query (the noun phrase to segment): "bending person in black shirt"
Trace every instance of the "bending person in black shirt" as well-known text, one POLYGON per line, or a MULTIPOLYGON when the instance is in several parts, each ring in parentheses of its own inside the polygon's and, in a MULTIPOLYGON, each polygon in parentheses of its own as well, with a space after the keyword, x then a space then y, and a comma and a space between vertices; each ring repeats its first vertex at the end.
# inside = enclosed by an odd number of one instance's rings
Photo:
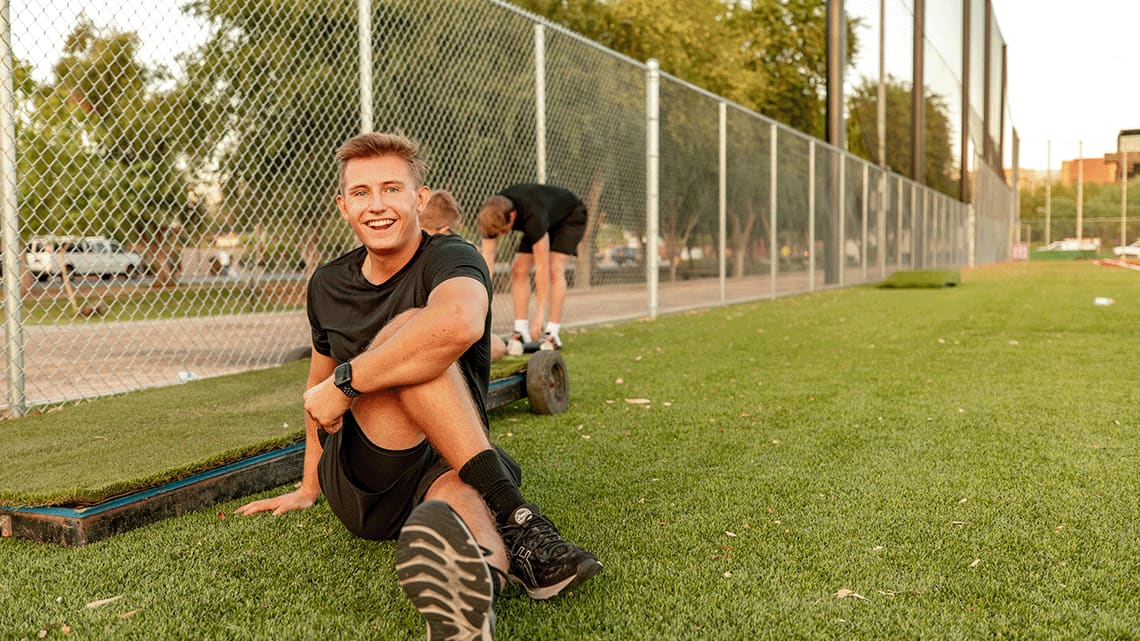
POLYGON ((577 255, 577 247, 584 234, 587 217, 586 207, 576 195, 566 189, 548 185, 523 183, 511 186, 484 201, 478 214, 477 225, 482 236, 481 252, 493 273, 498 237, 513 230, 521 231, 523 235, 512 263, 511 277, 514 312, 514 330, 506 350, 513 355, 522 354, 524 342, 539 340, 541 349, 560 349, 559 331, 567 292, 566 270, 571 257, 577 255), (530 272, 534 268, 535 311, 533 324, 529 320, 530 272), (546 315, 549 304, 548 322, 546 315))
POLYGON ((347 141, 337 152, 341 176, 336 206, 363 245, 318 268, 309 282, 307 309, 314 341, 305 397, 306 445, 302 483, 295 491, 241 506, 241 515, 271 510, 274 514, 310 507, 323 491, 333 512, 355 536, 380 540, 398 538, 396 557, 399 582, 428 623, 429 638, 441 638, 458 630, 467 638, 490 639, 494 629, 493 599, 502 587, 503 569, 534 598, 548 599, 592 577, 602 566, 593 555, 565 541, 550 522, 520 495, 518 465, 489 441, 485 401, 489 375, 490 279, 482 258, 470 243, 450 235, 431 235, 421 231, 418 217, 430 196, 416 144, 391 134, 363 134, 347 141))

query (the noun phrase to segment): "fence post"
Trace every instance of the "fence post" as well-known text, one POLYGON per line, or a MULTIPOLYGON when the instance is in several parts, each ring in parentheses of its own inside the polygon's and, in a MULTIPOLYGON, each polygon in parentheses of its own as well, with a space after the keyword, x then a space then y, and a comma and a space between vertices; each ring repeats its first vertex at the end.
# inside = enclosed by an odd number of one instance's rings
POLYGON ((370 0, 358 0, 358 71, 360 86, 360 105, 361 133, 370 133, 373 129, 374 118, 373 109, 373 87, 371 45, 372 36, 370 0))
POLYGON ((909 269, 917 269, 917 254, 919 249, 918 240, 917 200, 918 196, 917 183, 911 182, 911 188, 910 211, 910 260, 909 269))
POLYGON ((903 242, 902 233, 903 229, 902 225, 903 221, 902 204, 902 180, 897 178, 895 179, 896 188, 896 215, 897 219, 896 234, 896 270, 902 270, 902 258, 903 242))
POLYGON ((1083 165, 1083 141, 1078 141, 1078 153, 1077 166, 1078 172, 1077 183, 1076 206, 1076 234, 1078 251, 1081 247, 1083 238, 1083 192, 1084 188, 1083 165))
POLYGON ((647 62, 646 83, 646 214, 647 219, 646 258, 648 299, 648 317, 655 320, 658 310, 658 287, 659 265, 658 240, 659 228, 659 186, 658 182, 659 158, 659 66, 656 59, 651 59, 647 62))
POLYGON ((534 24, 535 76, 535 115, 536 174, 538 184, 546 184, 546 120, 545 105, 546 101, 545 92, 546 85, 545 78, 545 41, 544 24, 534 24))
MULTIPOLYGON (((1121 181, 1121 238, 1120 243, 1122 247, 1128 245, 1127 236, 1127 193, 1129 168, 1128 165, 1128 151, 1123 151, 1120 163, 1122 168, 1121 181)), ((1127 257, 1123 253, 1120 257, 1122 261, 1127 257)))
POLYGON ((719 253, 718 268, 720 296, 720 303, 724 305, 727 299, 726 290, 726 215, 727 204, 726 202, 727 180, 727 105, 723 100, 718 102, 718 126, 719 132, 718 139, 719 155, 718 172, 718 245, 719 253))
POLYGON ((838 173, 838 187, 832 184, 831 189, 832 193, 836 193, 838 197, 831 199, 836 206, 831 213, 836 231, 830 234, 829 243, 835 245, 832 249, 833 255, 836 256, 838 278, 836 283, 840 286, 844 286, 846 281, 846 206, 847 202, 846 193, 846 158, 843 152, 836 150, 831 150, 829 154, 831 165, 837 165, 838 173))
POLYGON ((1051 193, 1052 185, 1051 162, 1051 139, 1047 143, 1046 181, 1045 184, 1045 223, 1044 242, 1046 246, 1051 243, 1051 193))
POLYGON ((869 211, 868 194, 869 164, 863 161, 862 166, 861 195, 861 250, 860 261, 862 282, 866 282, 868 278, 867 256, 868 236, 868 215, 869 211))
POLYGON ((0 49, 0 66, 4 71, 0 85, 0 186, 2 217, 4 302, 6 343, 6 367, 8 383, 8 410, 11 417, 23 416, 26 409, 20 275, 20 248, 18 230, 18 200, 16 166, 15 104, 13 79, 14 59, 11 46, 11 26, 9 0, 0 0, 0 49))
POLYGON ((876 215, 878 240, 878 262, 880 278, 886 279, 886 255, 887 251, 886 242, 886 231, 885 227, 889 198, 889 194, 887 188, 887 175, 885 167, 879 167, 879 179, 877 187, 879 195, 878 204, 876 215))
POLYGON ((809 143, 808 207, 808 261, 809 291, 814 291, 815 287, 815 165, 816 148, 814 139, 810 139, 809 143))
POLYGON ((777 165, 778 143, 778 129, 775 123, 770 123, 769 127, 770 135, 769 199, 769 237, 770 283, 770 296, 775 299, 777 287, 778 262, 780 258, 780 251, 778 246, 777 225, 777 206, 778 202, 777 195, 778 172, 777 165))

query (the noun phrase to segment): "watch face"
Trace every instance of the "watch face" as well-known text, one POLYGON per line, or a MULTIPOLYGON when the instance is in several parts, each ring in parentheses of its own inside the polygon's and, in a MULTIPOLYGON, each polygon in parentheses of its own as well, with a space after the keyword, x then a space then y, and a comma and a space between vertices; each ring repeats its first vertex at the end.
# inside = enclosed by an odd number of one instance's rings
POLYGON ((337 366, 334 371, 334 384, 339 387, 346 385, 351 383, 352 373, 350 363, 346 362, 337 366))
POLYGON ((350 398, 354 398, 360 395, 360 392, 351 385, 352 379, 352 371, 350 362, 346 362, 337 366, 334 371, 334 385, 340 389, 344 394, 350 398))

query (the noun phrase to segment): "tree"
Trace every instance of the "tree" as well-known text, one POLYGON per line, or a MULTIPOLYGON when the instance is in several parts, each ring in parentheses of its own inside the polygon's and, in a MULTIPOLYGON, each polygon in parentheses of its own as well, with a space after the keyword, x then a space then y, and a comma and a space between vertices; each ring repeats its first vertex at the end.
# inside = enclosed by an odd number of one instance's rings
MULTIPOLYGON (((576 3, 559 0, 515 0, 517 4, 636 60, 657 59, 663 71, 814 136, 823 136, 826 76, 826 0, 697 0, 685 3, 664 3, 654 0, 584 0, 576 3)), ((709 212, 716 202, 716 166, 706 153, 715 147, 716 122, 714 102, 692 105, 688 91, 672 92, 663 82, 661 112, 662 177, 660 223, 665 252, 675 278, 681 252, 702 235, 715 239, 709 212)), ((729 242, 735 257, 734 274, 743 274, 758 220, 767 225, 757 193, 750 193, 729 203, 729 242)), ((856 53, 855 23, 848 22, 848 60, 856 53)))
POLYGON ((139 43, 134 33, 101 29, 85 18, 73 28, 54 67, 55 81, 38 85, 26 72, 21 75, 17 124, 20 204, 24 234, 105 234, 134 242, 151 240, 156 230, 180 219, 187 210, 186 177, 179 167, 179 150, 187 136, 180 136, 174 124, 177 114, 168 95, 154 88, 162 72, 142 65, 137 58, 139 43))
MULTIPOLYGON (((216 167, 226 221, 240 230, 261 224, 273 226, 279 237, 293 236, 310 270, 326 255, 343 251, 355 242, 334 211, 336 169, 332 153, 346 139, 360 132, 358 18, 355 4, 339 2, 283 3, 277 0, 199 0, 188 9, 217 26, 211 39, 192 57, 185 88, 194 99, 213 106, 222 116, 210 131, 201 165, 216 167)), ((503 187, 502 180, 533 167, 533 78, 520 73, 502 73, 502 65, 529 58, 532 40, 515 38, 499 12, 480 2, 461 0, 425 8, 414 3, 375 0, 371 17, 374 130, 401 131, 422 143, 429 161, 428 185, 450 189, 468 206, 503 187), (439 12, 453 12, 464 20, 460 38, 453 22, 439 12)))
MULTIPOLYGON (((951 139, 953 133, 946 98, 928 90, 924 104, 925 137, 924 172, 926 185, 955 198, 959 197, 960 165, 953 155, 954 143, 951 139)), ((890 170, 903 176, 912 176, 912 85, 890 75, 885 82, 886 110, 892 116, 886 120, 886 154, 885 163, 890 170)), ((850 153, 879 164, 877 120, 878 84, 874 78, 865 78, 855 88, 848 100, 847 136, 850 153)))
MULTIPOLYGON (((657 0, 583 0, 575 3, 558 0, 514 0, 517 4, 636 60, 658 59, 662 70, 818 138, 824 134, 824 92, 826 85, 826 0, 694 0, 685 3, 661 2, 657 0)), ((854 20, 848 20, 848 60, 853 60, 857 50, 854 20)))

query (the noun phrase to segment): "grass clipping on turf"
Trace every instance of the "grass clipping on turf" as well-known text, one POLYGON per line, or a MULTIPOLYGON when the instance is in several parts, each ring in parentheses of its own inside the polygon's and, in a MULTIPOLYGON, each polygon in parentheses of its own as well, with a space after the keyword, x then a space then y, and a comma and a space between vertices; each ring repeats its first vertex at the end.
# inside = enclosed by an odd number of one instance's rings
POLYGON ((959 270, 920 270, 916 271, 901 271, 893 273, 877 287, 888 289, 939 288, 953 287, 961 284, 961 276, 959 270))

